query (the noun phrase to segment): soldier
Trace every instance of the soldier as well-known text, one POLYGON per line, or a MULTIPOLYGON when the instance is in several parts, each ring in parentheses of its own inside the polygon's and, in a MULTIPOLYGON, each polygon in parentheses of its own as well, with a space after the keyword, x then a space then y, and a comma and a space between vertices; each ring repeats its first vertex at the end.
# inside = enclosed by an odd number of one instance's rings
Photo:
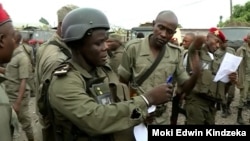
POLYGON ((64 19, 62 23, 62 36, 63 40, 71 50, 72 54, 72 59, 59 66, 55 71, 49 87, 49 99, 54 115, 54 120, 57 128, 56 132, 58 137, 62 140, 72 140, 85 141, 89 140, 122 141, 130 141, 134 140, 132 127, 143 122, 147 115, 147 110, 148 106, 161 104, 170 100, 172 91, 171 85, 163 84, 156 87, 150 91, 140 96, 135 97, 131 100, 129 100, 128 93, 128 89, 124 84, 118 83, 118 79, 109 66, 105 66, 107 59, 107 47, 105 42, 107 38, 107 32, 110 28, 107 18, 102 12, 96 9, 88 8, 79 8, 70 12, 64 19))
POLYGON ((137 33, 136 38, 141 39, 139 38, 144 38, 145 37, 143 33, 142 32, 138 32, 140 33, 137 33))
MULTIPOLYGON (((225 90, 224 93, 220 93, 222 100, 221 105, 222 103, 222 117, 225 118, 231 114, 230 105, 232 102, 234 97, 235 85, 231 85, 230 83, 225 86, 225 90)), ((222 63, 224 56, 226 53, 235 54, 235 50, 233 48, 229 47, 227 47, 227 44, 222 44, 214 53, 214 59, 213 64, 214 68, 214 72, 217 72, 221 63, 222 63)), ((219 86, 225 84, 218 84, 219 86)), ((219 90, 218 92, 224 92, 220 90, 219 90)))
POLYGON ((247 105, 247 107, 250 107, 250 65, 248 65, 250 62, 249 63, 250 57, 250 32, 247 36, 246 40, 247 42, 242 45, 238 50, 237 48, 236 55, 242 57, 243 57, 243 59, 239 67, 239 82, 238 87, 240 91, 240 99, 238 109, 237 122, 240 124, 245 124, 245 123, 242 116, 242 111, 244 106, 247 105))
MULTIPOLYGON (((8 63, 11 59, 11 56, 13 52, 15 47, 14 38, 14 29, 12 23, 12 22, 7 12, 3 9, 2 4, 0 4, 0 64, 8 63)), ((3 82, 7 79, 2 75, 0 73, 0 114, 1 112, 0 121, 0 140, 3 141, 10 141, 12 140, 13 128, 11 127, 11 123, 12 121, 11 116, 14 112, 12 114, 12 108, 7 95, 4 89, 3 82)))
MULTIPOLYGON (((12 55, 12 57, 11 61, 7 64, 5 74, 8 79, 4 82, 6 90, 6 92, 9 98, 10 102, 13 106, 14 110, 17 112, 18 118, 22 125, 23 130, 24 130, 29 141, 33 141, 34 139, 33 131, 31 123, 31 119, 30 115, 29 106, 30 94, 31 90, 29 84, 28 86, 28 81, 32 72, 32 67, 30 61, 28 57, 24 52, 22 47, 20 47, 18 43, 12 55)), ((15 136, 14 139, 18 140, 18 136, 15 136)), ((20 34, 19 31, 18 34, 20 34)))
MULTIPOLYGON (((118 69, 118 73, 120 77, 120 81, 130 86, 131 90, 131 97, 142 94, 143 93, 162 83, 166 82, 166 80, 169 76, 173 76, 175 82, 177 80, 178 84, 180 84, 184 91, 188 92, 192 90, 193 87, 200 72, 199 59, 197 60, 198 55, 194 53, 195 59, 193 63, 194 67, 194 71, 193 75, 189 78, 182 65, 180 65, 181 59, 181 51, 179 47, 168 42, 172 39, 178 25, 178 21, 176 15, 171 11, 161 11, 153 22, 153 33, 141 40, 132 40, 128 42, 125 46, 125 51, 123 54, 122 62, 118 69), (159 63, 149 74, 147 70, 152 70, 152 65, 158 62, 159 63), (161 55, 163 59, 158 59, 161 55)), ((157 106, 155 113, 156 117, 152 124, 169 124, 167 108, 167 104, 157 106)))
POLYGON ((39 122, 42 124, 37 126, 43 128, 43 134, 44 135, 40 134, 42 133, 39 128, 38 130, 39 130, 38 134, 39 138, 42 138, 42 136, 44 141, 53 141, 53 135, 51 135, 51 133, 47 119, 47 115, 46 115, 41 111, 43 111, 45 106, 44 103, 44 99, 43 101, 44 96, 41 95, 41 90, 42 84, 46 79, 50 78, 53 71, 58 65, 66 60, 71 57, 71 53, 69 48, 67 47, 65 43, 61 41, 61 26, 63 18, 72 10, 78 8, 77 6, 73 5, 66 5, 62 7, 57 11, 58 21, 58 25, 56 33, 54 34, 52 38, 48 40, 48 41, 38 48, 36 56, 36 65, 35 74, 36 78, 35 78, 37 94, 36 96, 37 104, 37 113, 39 117, 39 122), (40 126, 42 125, 43 127, 40 126))
MULTIPOLYGON (((192 92, 188 94, 186 92, 185 103, 185 107, 187 115, 186 122, 187 125, 195 124, 206 125, 211 125, 215 124, 215 114, 216 112, 215 105, 217 102, 221 102, 221 94, 225 94, 226 85, 230 85, 230 83, 226 84, 221 82, 213 82, 214 77, 219 68, 220 60, 221 56, 216 56, 215 52, 218 48, 224 44, 226 40, 224 35, 219 29, 215 28, 211 28, 208 34, 204 45, 199 49, 202 66, 202 72, 197 82, 195 87, 192 92)), ((235 72, 229 75, 229 78, 232 83, 236 83, 236 79, 237 77, 235 72)), ((195 48, 191 45, 189 52, 195 48)), ((189 64, 187 67, 192 68, 189 64)), ((189 71, 191 73, 193 72, 189 71)))
POLYGON ((29 58, 30 61, 32 65, 32 73, 30 74, 30 78, 28 82, 28 83, 31 88, 31 97, 35 97, 35 84, 34 79, 35 63, 34 48, 28 44, 28 42, 30 39, 31 38, 25 39, 27 38, 22 38, 22 41, 20 41, 21 44, 20 45, 23 49, 23 50, 29 58))
POLYGON ((117 73, 118 66, 119 66, 121 61, 123 50, 124 52, 124 47, 122 43, 122 37, 120 35, 113 33, 114 34, 110 34, 108 40, 106 42, 108 46, 109 58, 108 63, 114 72, 117 73))
POLYGON ((187 61, 188 55, 187 57, 188 48, 194 40, 195 38, 195 34, 190 32, 191 33, 186 33, 183 39, 182 44, 183 49, 182 52, 182 62, 184 63, 182 63, 186 71, 187 65, 187 61))

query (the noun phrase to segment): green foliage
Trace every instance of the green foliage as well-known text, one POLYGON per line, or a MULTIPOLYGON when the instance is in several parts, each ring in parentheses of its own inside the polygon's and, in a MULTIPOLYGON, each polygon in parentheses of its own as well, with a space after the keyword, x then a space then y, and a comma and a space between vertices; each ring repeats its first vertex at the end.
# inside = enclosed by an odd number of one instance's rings
POLYGON ((45 18, 41 17, 39 21, 40 22, 46 25, 49 25, 49 23, 45 18))
POLYGON ((220 16, 220 20, 217 26, 219 27, 236 26, 250 26, 250 1, 247 2, 243 5, 238 5, 240 4, 233 6, 232 16, 232 20, 228 19, 224 22, 223 22, 221 17, 220 16))

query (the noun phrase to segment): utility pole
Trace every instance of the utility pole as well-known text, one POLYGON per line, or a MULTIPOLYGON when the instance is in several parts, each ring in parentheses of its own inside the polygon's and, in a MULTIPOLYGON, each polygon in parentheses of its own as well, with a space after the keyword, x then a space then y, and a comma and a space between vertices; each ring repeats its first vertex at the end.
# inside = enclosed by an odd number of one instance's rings
POLYGON ((233 11, 232 7, 233 8, 232 4, 232 0, 230 0, 230 21, 232 21, 232 9, 233 11))

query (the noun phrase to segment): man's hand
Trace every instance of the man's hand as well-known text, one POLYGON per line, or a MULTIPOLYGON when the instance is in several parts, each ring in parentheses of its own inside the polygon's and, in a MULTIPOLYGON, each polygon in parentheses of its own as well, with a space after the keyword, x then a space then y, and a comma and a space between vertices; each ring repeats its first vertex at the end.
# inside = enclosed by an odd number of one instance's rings
POLYGON ((148 93, 144 94, 145 97, 148 101, 150 105, 156 105, 163 104, 171 100, 173 92, 173 86, 170 84, 162 84, 160 85, 155 87, 150 91, 148 93))
POLYGON ((228 76, 229 79, 232 84, 237 84, 237 77, 238 79, 237 74, 236 72, 232 72, 234 73, 230 73, 228 76))
POLYGON ((22 105, 18 102, 15 102, 12 106, 16 113, 18 113, 20 109, 20 105, 22 105))

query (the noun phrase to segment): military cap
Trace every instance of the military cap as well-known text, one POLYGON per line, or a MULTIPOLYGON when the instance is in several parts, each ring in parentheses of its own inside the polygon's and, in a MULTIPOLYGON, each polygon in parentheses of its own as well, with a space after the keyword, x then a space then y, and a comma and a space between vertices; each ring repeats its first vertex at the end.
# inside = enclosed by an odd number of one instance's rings
POLYGON ((58 23, 63 21, 64 17, 71 11, 75 9, 79 8, 79 7, 75 5, 69 4, 70 5, 66 5, 60 8, 57 12, 58 19, 58 23))
POLYGON ((122 36, 116 33, 113 33, 109 35, 109 39, 114 40, 121 42, 122 42, 122 36))
POLYGON ((213 27, 209 29, 209 33, 210 33, 218 38, 224 43, 226 42, 226 38, 223 32, 220 30, 214 27, 213 27))
POLYGON ((247 37, 244 37, 243 40, 245 42, 247 42, 247 37))
POLYGON ((3 7, 1 3, 0 4, 0 26, 8 22, 11 22, 11 20, 8 14, 5 10, 4 8, 3 10, 3 7))

